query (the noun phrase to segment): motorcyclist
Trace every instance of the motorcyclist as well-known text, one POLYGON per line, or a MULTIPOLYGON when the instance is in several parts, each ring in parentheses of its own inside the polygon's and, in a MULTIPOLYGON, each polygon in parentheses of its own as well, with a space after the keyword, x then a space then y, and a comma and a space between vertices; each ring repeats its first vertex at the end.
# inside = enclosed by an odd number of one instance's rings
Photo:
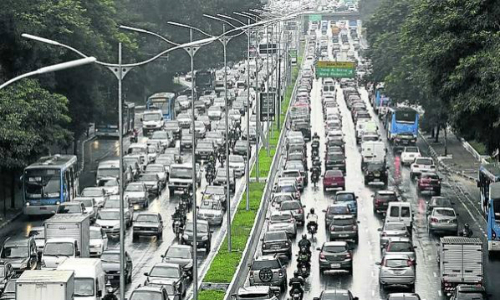
POLYGON ((468 223, 466 223, 465 222, 464 227, 462 231, 462 236, 467 237, 471 237, 473 233, 468 223))
POLYGON ((183 193, 181 197, 181 201, 188 205, 188 208, 191 203, 191 195, 192 195, 188 188, 184 188, 183 193))
POLYGON ((307 239, 307 235, 305 234, 303 234, 301 239, 298 244, 300 251, 300 253, 304 253, 308 255, 309 257, 310 258, 312 254, 311 251, 311 242, 307 239))
POLYGON ((311 208, 309 214, 308 212, 306 219, 307 217, 307 225, 308 231, 310 227, 315 226, 317 230, 318 222, 318 217, 315 213, 314 208, 311 208))
POLYGON ((107 293, 106 294, 102 299, 103 300, 118 300, 118 297, 114 294, 114 290, 111 285, 112 284, 108 281, 106 284, 107 293))
POLYGON ((172 219, 175 221, 179 220, 183 225, 186 221, 186 215, 184 211, 178 207, 176 207, 175 210, 174 214, 172 215, 172 219))
POLYGON ((316 133, 318 132, 315 132, 312 138, 312 141, 318 141, 318 143, 320 138, 319 135, 316 133))
POLYGON ((294 272, 294 277, 290 279, 289 284, 290 288, 291 286, 290 292, 290 296, 292 296, 293 295, 295 291, 299 291, 300 295, 300 300, 301 298, 302 300, 304 291, 303 290, 304 280, 303 278, 299 276, 299 273, 296 269, 294 272))

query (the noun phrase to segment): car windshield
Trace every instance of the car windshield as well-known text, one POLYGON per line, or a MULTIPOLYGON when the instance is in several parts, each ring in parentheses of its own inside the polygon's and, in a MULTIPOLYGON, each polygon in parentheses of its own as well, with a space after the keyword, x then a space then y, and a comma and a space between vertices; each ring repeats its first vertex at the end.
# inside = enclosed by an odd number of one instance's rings
POLYGON ((487 299, 484 294, 479 293, 475 292, 470 292, 462 293, 464 292, 459 292, 458 294, 459 296, 455 299, 466 300, 483 300, 487 299))
POLYGON ((324 245, 323 251, 331 253, 340 253, 346 251, 346 247, 343 245, 326 245, 325 247, 324 245))
POLYGON ((333 225, 342 226, 347 226, 356 224, 355 220, 352 218, 348 218, 346 219, 333 219, 332 223, 333 225))
POLYGON ((158 174, 144 174, 138 179, 141 181, 156 181, 158 180, 157 175, 158 174))
MULTIPOLYGON (((113 167, 101 167, 99 168, 98 169, 98 174, 101 178, 104 177, 118 177, 119 175, 119 168, 113 167)), ((107 180, 105 180, 99 182, 98 186, 103 186, 106 181, 107 183, 107 180)))
POLYGON ((158 166, 150 165, 146 168, 146 172, 164 172, 163 166, 158 166))
POLYGON ((452 205, 450 200, 446 198, 434 198, 436 199, 432 199, 432 201, 431 201, 433 206, 444 206, 442 207, 450 206, 452 205))
POLYGON ((343 175, 341 171, 337 170, 330 170, 328 171, 327 171, 324 177, 327 178, 332 178, 343 177, 343 175))
POLYGON ((72 256, 74 253, 74 247, 73 243, 69 242, 49 242, 51 243, 46 243, 43 251, 43 255, 46 256, 72 256))
POLYGON ((13 245, 11 246, 4 246, 2 253, 1 258, 23 258, 28 257, 29 252, 27 246, 13 245))
POLYGON ((161 118, 162 117, 161 114, 157 113, 144 113, 143 116, 143 120, 146 121, 159 121, 161 118))
POLYGON ((179 270, 178 268, 175 268, 167 266, 154 266, 149 274, 149 276, 155 277, 172 278, 178 278, 180 277, 179 270))
POLYGON ((432 159, 424 158, 418 158, 415 160, 415 164, 420 165, 432 165, 433 163, 432 159))
POLYGON ((274 269, 279 269, 280 267, 280 265, 278 261, 276 260, 269 260, 259 261, 257 260, 253 262, 251 269, 254 270, 260 270, 265 268, 274 269))
POLYGON ((335 198, 335 201, 343 202, 346 201, 354 201, 355 199, 355 198, 354 194, 350 193, 340 193, 342 194, 337 194, 335 198))
POLYGON ((60 196, 61 186, 61 177, 60 170, 48 169, 34 169, 30 170, 25 170, 24 181, 26 188, 26 192, 25 194, 27 199, 38 199, 48 197, 55 198, 60 196))
POLYGON ((378 199, 391 200, 397 200, 397 196, 393 193, 378 193, 379 194, 375 197, 378 199))
POLYGON ((423 173, 422 178, 434 180, 439 180, 439 176, 435 174, 424 174, 423 173))
POLYGON ((202 201, 201 206, 200 204, 200 209, 218 210, 221 209, 220 202, 216 201, 202 201))
POLYGON ((160 292, 150 291, 134 291, 129 300, 163 300, 162 294, 160 292))
POLYGON ((295 186, 293 185, 286 185, 282 186, 278 186, 277 188, 277 192, 284 192, 289 193, 296 192, 297 190, 295 186))
POLYGON ((291 217, 289 214, 284 214, 285 213, 281 214, 275 214, 271 215, 271 221, 290 221, 291 217))
POLYGON ((281 231, 271 231, 266 233, 264 237, 264 241, 280 241, 287 240, 287 236, 285 232, 281 231))
POLYGON ((456 216, 455 211, 450 209, 434 209, 434 215, 437 216, 454 217, 456 216))
POLYGON ((187 179, 191 179, 192 177, 192 168, 182 167, 173 167, 170 171, 170 173, 171 177, 187 179))
POLYGON ((157 223, 159 222, 158 215, 154 214, 141 214, 137 216, 136 221, 137 222, 155 223, 157 223))
POLYGON ((322 295, 321 300, 350 300, 351 298, 347 292, 324 292, 322 295))
POLYGON ((287 202, 282 202, 280 208, 282 210, 295 210, 303 208, 299 201, 285 201, 287 202))
POLYGON ((373 163, 372 164, 368 164, 367 166, 367 170, 370 171, 382 171, 384 169, 384 165, 383 164, 373 163))
POLYGON ((57 213, 60 214, 66 214, 81 213, 82 211, 81 206, 79 205, 60 205, 57 210, 57 213))
POLYGON ((101 197, 103 196, 103 192, 102 189, 84 189, 82 192, 82 196, 91 197, 101 197))
POLYGON ((393 241, 395 242, 390 242, 387 248, 387 251, 390 252, 412 252, 415 250, 414 249, 411 243, 406 241, 401 242, 397 241, 393 241))
POLYGON ((91 278, 80 278, 76 277, 74 280, 74 296, 77 297, 84 297, 93 296, 94 294, 94 280, 91 278))
POLYGON ((90 230, 90 239, 102 239, 103 236, 102 235, 101 230, 90 230))
POLYGON ((16 280, 8 280, 6 284, 4 289, 3 294, 10 293, 15 293, 16 289, 16 280))
POLYGON ((138 192, 143 191, 143 185, 137 184, 130 184, 126 187, 126 191, 133 192, 138 192))
POLYGON ((238 155, 230 155, 229 157, 229 161, 232 162, 239 163, 243 163, 244 161, 243 157, 238 155))
POLYGON ((83 204, 85 208, 92 208, 94 205, 94 201, 93 203, 92 199, 76 199, 76 201, 81 203, 83 204))
POLYGON ((174 258, 191 259, 191 252, 186 250, 185 248, 181 248, 173 246, 169 248, 165 256, 166 257, 170 258, 174 258))
POLYGON ((330 206, 328 210, 329 214, 349 214, 349 210, 347 206, 343 206, 338 205, 334 206, 330 206))
POLYGON ((396 268, 400 268, 407 267, 408 265, 408 261, 404 259, 386 259, 385 262, 385 266, 387 267, 396 268))
POLYGON ((105 262, 118 262, 120 261, 120 257, 119 253, 108 253, 104 252, 101 256, 101 260, 105 262))
POLYGON ((109 199, 105 202, 104 207, 105 208, 118 208, 120 207, 120 203, 118 199, 114 200, 115 199, 109 199))
POLYGON ((97 219, 106 220, 119 220, 120 216, 119 211, 103 211, 105 210, 98 212, 98 215, 97 219))

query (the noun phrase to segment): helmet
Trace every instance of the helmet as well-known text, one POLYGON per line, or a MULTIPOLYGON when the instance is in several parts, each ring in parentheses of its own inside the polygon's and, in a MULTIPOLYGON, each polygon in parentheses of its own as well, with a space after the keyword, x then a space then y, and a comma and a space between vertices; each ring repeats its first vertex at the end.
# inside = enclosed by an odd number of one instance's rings
POLYGON ((295 270, 294 273, 294 277, 298 277, 299 275, 299 274, 298 270, 295 270))
POLYGON ((315 210, 314 212, 314 208, 311 208, 310 211, 311 214, 314 214, 315 210))
POLYGON ((469 229, 469 224, 467 223, 465 223, 464 226, 465 229, 469 229))
POLYGON ((307 239, 307 235, 305 234, 303 234, 302 237, 303 239, 307 239))

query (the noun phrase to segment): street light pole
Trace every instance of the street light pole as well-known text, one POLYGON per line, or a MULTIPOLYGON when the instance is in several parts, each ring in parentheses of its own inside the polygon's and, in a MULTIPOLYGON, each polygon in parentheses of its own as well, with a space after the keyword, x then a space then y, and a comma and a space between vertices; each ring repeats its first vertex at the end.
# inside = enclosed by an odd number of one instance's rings
MULTIPOLYGON (((250 28, 247 31, 247 107, 246 120, 247 142, 246 165, 246 210, 249 211, 249 192, 250 164, 250 155, 251 149, 249 129, 250 125, 250 43, 251 33, 250 28)), ((248 25, 250 25, 250 19, 248 19, 248 25)))
MULTIPOLYGON (((269 24, 266 28, 266 45, 267 43, 266 52, 266 78, 267 92, 269 95, 270 91, 270 84, 269 75, 270 77, 269 68, 269 48, 271 44, 269 42, 269 24)), ((266 120, 267 126, 267 136, 266 140, 267 148, 267 155, 270 156, 270 152, 269 143, 270 138, 269 131, 270 133, 269 120, 269 113, 270 107, 269 102, 269 98, 267 98, 267 104, 266 102, 267 112, 267 116, 266 120)))

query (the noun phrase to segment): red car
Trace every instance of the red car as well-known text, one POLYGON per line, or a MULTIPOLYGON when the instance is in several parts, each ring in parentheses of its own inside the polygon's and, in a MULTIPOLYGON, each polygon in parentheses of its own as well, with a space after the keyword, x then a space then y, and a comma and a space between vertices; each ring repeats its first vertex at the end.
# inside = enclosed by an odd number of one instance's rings
POLYGON ((438 197, 441 193, 441 179, 436 173, 430 172, 424 172, 420 177, 418 180, 417 191, 419 194, 423 191, 433 191, 438 197))
POLYGON ((329 170, 324 174, 323 181, 323 190, 327 192, 327 189, 336 189, 345 190, 345 180, 343 172, 340 170, 329 170))

